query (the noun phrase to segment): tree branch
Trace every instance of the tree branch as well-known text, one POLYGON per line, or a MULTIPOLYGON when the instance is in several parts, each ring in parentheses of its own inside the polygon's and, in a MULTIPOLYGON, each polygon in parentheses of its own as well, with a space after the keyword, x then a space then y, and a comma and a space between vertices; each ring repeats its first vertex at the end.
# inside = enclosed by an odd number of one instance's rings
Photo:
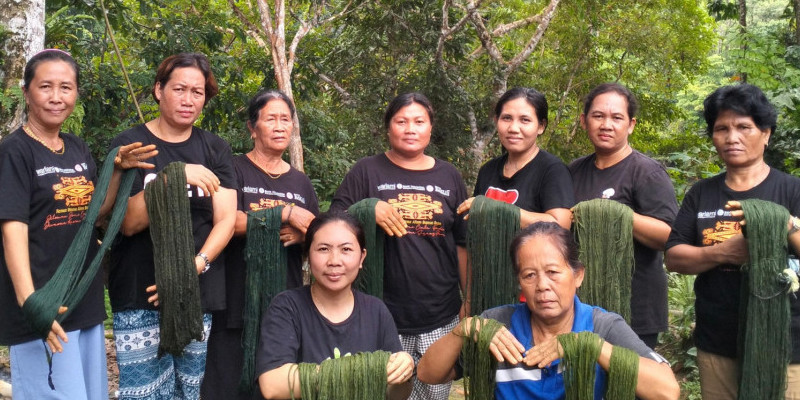
POLYGON ((321 72, 317 69, 315 65, 309 64, 308 66, 311 71, 315 73, 321 80, 335 89, 339 94, 342 99, 342 103, 352 107, 356 104, 351 95, 342 85, 327 75, 321 72))
POLYGON ((492 37, 498 37, 503 35, 513 30, 523 27, 527 26, 535 22, 537 23, 541 23, 542 14, 534 15, 524 19, 501 25, 495 28, 492 32, 492 37))
POLYGON ((483 23, 482 16, 478 13, 477 13, 475 8, 470 8, 468 5, 468 14, 472 23, 475 28, 482 46, 494 61, 501 65, 505 65, 506 63, 500 51, 494 42, 491 34, 483 23))
POLYGON ((548 6, 540 15, 542 16, 539 25, 528 43, 522 51, 508 63, 508 67, 506 71, 507 76, 514 72, 530 55, 538 45, 555 13, 557 7, 561 0, 552 0, 548 6))
MULTIPOLYGON (((254 40, 255 40, 259 47, 266 48, 268 47, 262 36, 259 35, 267 36, 265 31, 258 26, 252 23, 244 14, 238 6, 234 2, 234 0, 227 0, 232 9, 234 13, 240 21, 247 29, 244 30, 246 34, 254 40)), ((228 28, 221 28, 227 31, 228 28)))

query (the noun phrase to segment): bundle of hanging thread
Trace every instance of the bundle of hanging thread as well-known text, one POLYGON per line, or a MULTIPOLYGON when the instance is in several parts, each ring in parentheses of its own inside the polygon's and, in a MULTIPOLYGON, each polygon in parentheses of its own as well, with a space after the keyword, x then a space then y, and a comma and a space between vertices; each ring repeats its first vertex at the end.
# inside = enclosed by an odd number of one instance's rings
POLYGON ((114 238, 119 231, 127 206, 129 195, 135 176, 135 171, 131 169, 124 172, 117 193, 111 217, 99 250, 87 268, 84 270, 86 258, 101 206, 105 199, 114 167, 114 160, 119 150, 118 146, 109 152, 100 171, 100 175, 85 216, 62 261, 52 278, 41 288, 37 290, 28 297, 22 307, 23 312, 36 333, 42 338, 46 338, 50 331, 54 320, 61 322, 74 310, 81 301, 96 275, 104 255, 112 243, 114 238), (60 306, 68 307, 65 313, 58 314, 60 306))
POLYGON ((379 298, 383 298, 384 262, 384 246, 385 234, 383 230, 377 227, 375 216, 375 206, 380 200, 376 198, 366 198, 352 205, 348 208, 348 212, 359 220, 364 230, 367 255, 363 263, 363 267, 359 274, 356 282, 356 286, 360 291, 379 298))
POLYGON ((160 336, 159 357, 165 352, 178 356, 182 354, 184 347, 193 340, 201 340, 203 331, 201 302, 198 277, 194 259, 194 246, 189 199, 186 188, 185 163, 175 162, 166 166, 145 188, 145 201, 150 224, 149 229, 152 242, 156 284, 159 298, 160 336))
POLYGON ((244 325, 242 343, 244 354, 242 373, 240 381, 240 390, 248 393, 252 391, 255 378, 255 356, 259 335, 261 318, 274 296, 286 289, 286 276, 287 254, 286 249, 280 241, 280 230, 282 222, 282 213, 284 205, 247 213, 247 241, 245 251, 245 258, 247 269, 245 292, 245 304, 243 313, 244 325))
MULTIPOLYGON (((320 364, 310 363, 300 363, 295 371, 299 371, 300 389, 301 398, 305 400, 345 399, 360 400, 372 400, 385 398, 388 386, 386 369, 389 358, 391 354, 386 351, 376 351, 374 352, 363 352, 342 357, 327 359, 320 364)), ((294 385, 290 385, 291 399, 295 398, 294 385)), ((289 376, 290 382, 294 381, 294 371, 290 371, 289 376)))
POLYGON ((511 257, 508 249, 512 240, 520 228, 520 209, 513 205, 481 196, 475 196, 469 211, 466 247, 469 255, 470 269, 468 285, 470 296, 471 313, 479 313, 490 308, 514 302, 518 294, 516 278, 513 271, 511 257))
POLYGON ((581 299, 587 304, 596 305, 619 314, 630 324, 630 311, 631 281, 634 267, 633 212, 630 208, 618 202, 606 199, 594 199, 578 203, 573 209, 574 221, 573 228, 580 252, 579 257, 586 267, 584 280, 579 292, 581 299))
POLYGON ((465 399, 490 399, 494 397, 496 360, 489 350, 489 346, 494 336, 504 325, 492 319, 475 316, 470 319, 468 330, 472 335, 461 335, 463 340, 461 354, 463 362, 466 391, 465 399))
POLYGON ((783 273, 787 263, 787 227, 790 213, 783 207, 768 201, 752 199, 741 201, 745 224, 750 261, 742 267, 743 274, 742 297, 739 335, 741 371, 738 399, 783 399, 786 385, 786 370, 791 357, 790 321, 789 280, 783 273))
MULTIPOLYGON (((603 346, 604 342, 597 334, 587 331, 576 333, 568 333, 559 335, 558 340, 563 350, 563 373, 566 397, 567 400, 577 400, 594 399, 594 393, 597 374, 600 369, 597 361, 603 346)), ((639 358, 635 352, 615 345, 611 354, 606 393, 604 398, 618 400, 634 400, 638 374, 639 358)))

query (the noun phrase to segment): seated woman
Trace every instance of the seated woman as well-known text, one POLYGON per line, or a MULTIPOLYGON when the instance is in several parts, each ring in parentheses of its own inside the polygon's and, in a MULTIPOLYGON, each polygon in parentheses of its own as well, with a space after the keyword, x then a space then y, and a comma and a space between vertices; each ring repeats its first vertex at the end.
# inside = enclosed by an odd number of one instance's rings
POLYGON ((357 291, 352 288, 366 254, 363 229, 354 217, 343 213, 325 213, 313 220, 307 230, 304 248, 314 280, 312 285, 282 292, 273 299, 262 320, 256 370, 262 394, 266 399, 287 399, 299 396, 300 386, 296 363, 318 363, 341 354, 384 350, 392 353, 387 364, 388 397, 394 399, 406 399, 411 391, 410 379, 413 373, 414 363, 410 355, 402 350, 395 324, 387 308, 380 300, 357 291))
MULTIPOLYGON (((578 259, 578 250, 571 233, 552 222, 537 222, 522 230, 512 243, 511 248, 514 269, 526 300, 524 304, 502 306, 485 311, 481 316, 499 321, 504 325, 492 338, 489 350, 497 360, 495 398, 499 400, 520 398, 565 399, 562 371, 556 361, 564 356, 557 337, 565 333, 587 331, 593 332, 604 340, 597 362, 603 370, 608 371, 613 346, 621 346, 632 350, 639 354, 639 365, 636 395, 644 399, 678 399, 679 387, 669 366, 663 358, 645 345, 619 315, 580 302, 575 293, 584 277, 584 267, 578 259)), ((462 321, 453 331, 436 342, 430 347, 418 365, 418 379, 428 384, 447 381, 456 378, 456 366, 464 336, 472 336, 470 318, 462 321)), ((601 398, 602 393, 595 393, 595 398, 601 398)))

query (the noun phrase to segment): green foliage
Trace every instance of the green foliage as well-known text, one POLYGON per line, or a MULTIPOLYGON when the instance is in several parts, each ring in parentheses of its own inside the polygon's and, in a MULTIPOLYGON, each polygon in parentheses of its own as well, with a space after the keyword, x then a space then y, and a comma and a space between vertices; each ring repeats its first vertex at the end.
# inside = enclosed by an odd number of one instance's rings
POLYGON ((700 399, 699 382, 699 374, 696 362, 696 349, 693 344, 692 335, 694 327, 694 319, 695 315, 693 286, 695 277, 691 275, 684 275, 676 273, 668 273, 669 330, 660 335, 658 351, 670 361, 672 368, 682 387, 682 398, 689 399, 700 399))

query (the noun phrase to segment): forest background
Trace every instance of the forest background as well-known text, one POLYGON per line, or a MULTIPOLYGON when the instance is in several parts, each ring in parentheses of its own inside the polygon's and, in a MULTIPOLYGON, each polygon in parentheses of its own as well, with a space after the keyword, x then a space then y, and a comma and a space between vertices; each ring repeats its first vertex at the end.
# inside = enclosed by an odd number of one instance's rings
MULTIPOLYGON (((617 80, 634 90, 642 106, 631 141, 633 147, 665 163, 673 181, 679 201, 694 181, 720 173, 721 164, 704 132, 701 100, 718 86, 746 81, 761 87, 779 110, 779 123, 766 154, 769 164, 800 177, 800 0, 317 0, 8 0, 0 15, 0 137, 22 123, 22 94, 19 84, 25 60, 43 47, 57 47, 71 52, 81 66, 80 100, 64 129, 83 137, 99 161, 104 158, 110 140, 123 130, 156 116, 157 108, 150 92, 157 64, 166 56, 186 50, 207 53, 222 91, 207 105, 198 125, 227 139, 236 154, 246 152, 253 146, 244 124, 247 100, 261 88, 279 88, 290 94, 297 104, 298 118, 287 160, 309 175, 322 202, 328 201, 351 165, 358 159, 387 149, 382 113, 390 98, 405 91, 420 91, 430 96, 437 114, 428 153, 457 165, 470 188, 481 164, 502 151, 495 134, 491 108, 501 93, 514 86, 534 87, 546 94, 550 107, 548 128, 537 144, 567 162, 592 150, 579 122, 583 96, 598 83, 617 80)), ((670 275, 671 330, 662 337, 661 351, 668 355, 684 384, 685 398, 699 397, 691 334, 693 319, 692 277, 670 275)))

